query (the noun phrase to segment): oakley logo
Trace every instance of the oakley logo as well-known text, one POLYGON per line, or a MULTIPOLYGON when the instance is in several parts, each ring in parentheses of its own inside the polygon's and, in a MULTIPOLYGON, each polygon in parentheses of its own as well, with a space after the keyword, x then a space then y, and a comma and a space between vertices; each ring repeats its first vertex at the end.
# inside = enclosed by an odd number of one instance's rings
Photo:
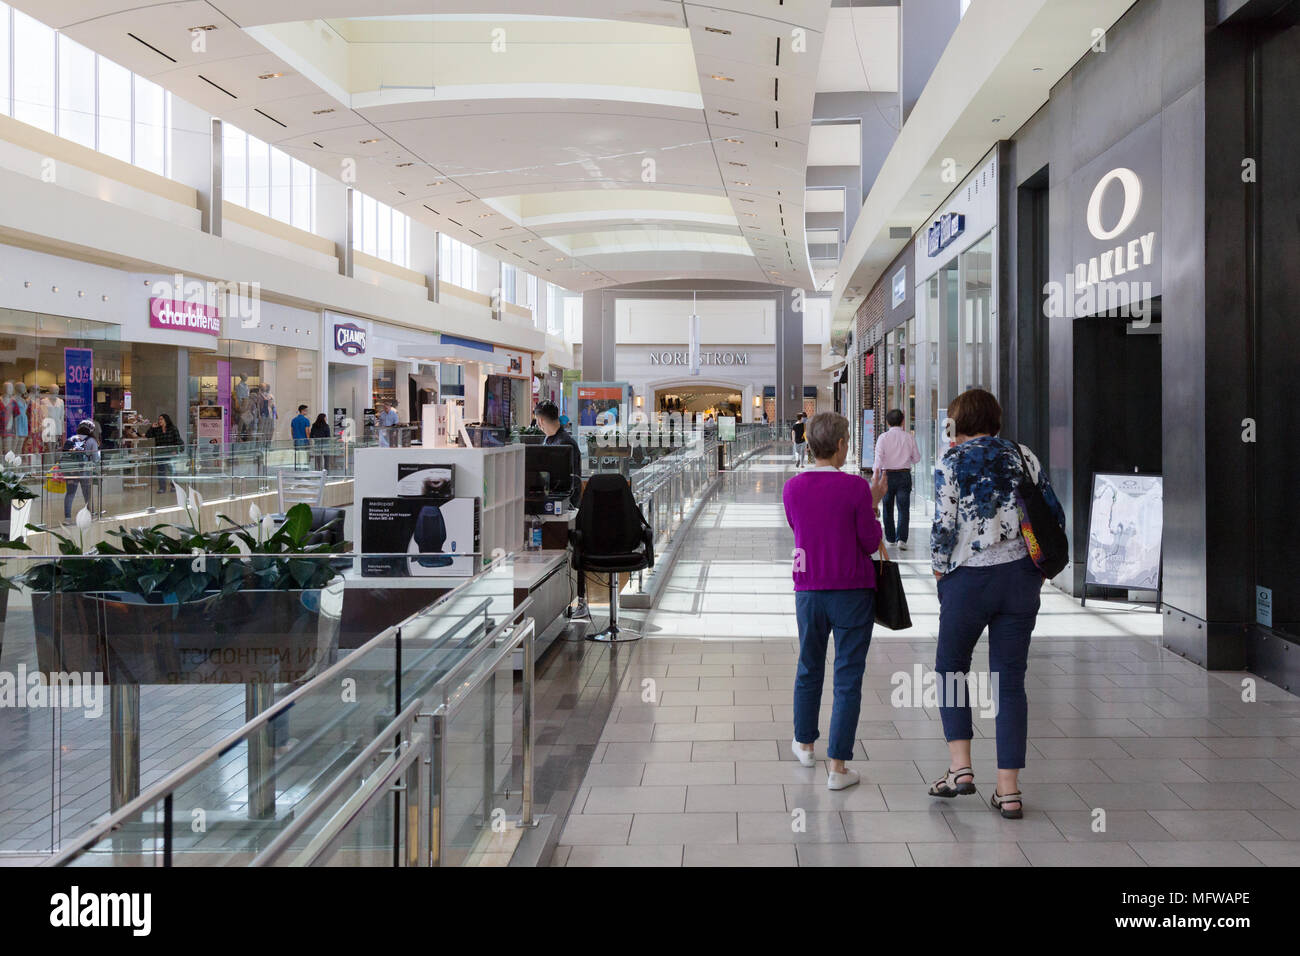
POLYGON ((1086 212, 1086 222, 1090 233, 1098 240, 1108 241, 1125 232, 1132 224, 1140 208, 1142 197, 1141 181, 1133 170, 1125 167, 1120 167, 1110 171, 1101 178, 1092 192, 1086 212), (1112 229, 1105 229, 1101 222, 1101 204, 1107 189, 1111 182, 1118 182, 1124 191, 1124 205, 1119 219, 1112 229))

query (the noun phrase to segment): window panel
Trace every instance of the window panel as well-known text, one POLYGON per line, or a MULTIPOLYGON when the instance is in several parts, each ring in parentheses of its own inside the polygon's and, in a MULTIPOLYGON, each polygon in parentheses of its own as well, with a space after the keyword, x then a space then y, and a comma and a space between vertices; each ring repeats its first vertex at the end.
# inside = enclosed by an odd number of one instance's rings
POLYGON ((248 138, 248 209, 269 216, 269 145, 250 134, 248 138))
POLYGON ((378 219, 377 202, 373 197, 363 196, 362 208, 363 212, 363 251, 370 255, 376 255, 377 243, 377 223, 378 219))
POLYGON ((290 157, 279 149, 271 148, 270 199, 270 215, 281 222, 291 223, 291 202, 292 190, 290 157))
POLYGON ((376 209, 377 215, 375 248, 374 255, 387 261, 392 261, 392 209, 385 204, 376 202, 376 209))
POLYGON ((60 34, 59 39, 59 100, 58 135, 90 148, 95 148, 95 53, 60 34))
POLYGON ((352 193, 352 244, 354 249, 362 249, 362 194, 353 188, 352 193))
POLYGON ((16 10, 13 13, 13 54, 14 118, 53 133, 55 128, 55 32, 44 24, 16 10))
POLYGON ((291 163, 292 189, 292 204, 291 224, 300 229, 312 232, 313 226, 314 182, 314 169, 298 159, 293 159, 291 163))
POLYGON ((132 74, 128 70, 102 57, 97 57, 98 79, 98 145, 99 151, 126 162, 132 162, 131 136, 132 74))
POLYGON ((247 180, 247 136, 242 130, 227 124, 223 124, 223 195, 226 200, 244 207, 248 207, 247 180))
POLYGON ((0 114, 11 115, 10 78, 10 9, 6 4, 0 3, 0 114))
POLYGON ((134 164, 161 175, 165 168, 165 128, 166 122, 164 89, 141 76, 134 76, 135 110, 134 117, 135 129, 134 152, 134 164))

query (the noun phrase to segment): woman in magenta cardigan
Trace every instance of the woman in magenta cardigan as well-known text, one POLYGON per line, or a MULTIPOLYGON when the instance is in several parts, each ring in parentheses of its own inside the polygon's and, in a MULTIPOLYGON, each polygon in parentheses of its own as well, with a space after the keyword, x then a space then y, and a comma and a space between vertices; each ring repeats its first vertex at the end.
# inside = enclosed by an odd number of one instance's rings
POLYGON ((880 546, 882 531, 874 509, 885 493, 884 476, 869 485, 863 478, 840 471, 848 455, 849 422, 843 416, 825 411, 806 422, 806 439, 816 466, 786 482, 783 494, 786 516, 795 536, 794 582, 800 649, 794 693, 794 736, 791 750, 803 766, 813 767, 828 640, 833 631, 835 647, 834 696, 827 751, 829 762, 828 789, 843 790, 860 782, 858 773, 847 768, 846 761, 852 759, 862 695, 862 682, 874 618, 875 573, 871 558, 880 546))

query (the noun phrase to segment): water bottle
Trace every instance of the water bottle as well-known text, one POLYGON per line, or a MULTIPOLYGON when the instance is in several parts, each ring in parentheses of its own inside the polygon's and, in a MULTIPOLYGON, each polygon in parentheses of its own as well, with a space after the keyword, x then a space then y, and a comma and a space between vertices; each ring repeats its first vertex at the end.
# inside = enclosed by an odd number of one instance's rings
POLYGON ((540 551, 542 548, 542 535, 543 523, 540 517, 536 515, 530 515, 527 523, 526 546, 526 550, 531 551, 540 551))

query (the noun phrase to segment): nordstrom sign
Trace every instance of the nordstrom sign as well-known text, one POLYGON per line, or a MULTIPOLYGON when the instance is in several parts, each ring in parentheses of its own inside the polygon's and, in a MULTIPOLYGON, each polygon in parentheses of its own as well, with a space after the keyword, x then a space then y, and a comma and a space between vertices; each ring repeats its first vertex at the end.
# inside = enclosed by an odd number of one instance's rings
MULTIPOLYGON (((749 365, 749 354, 745 352, 730 351, 714 352, 708 352, 701 349, 699 355, 700 365, 749 365)), ((690 364, 690 353, 686 351, 678 352, 667 351, 659 352, 651 351, 650 356, 650 365, 683 366, 690 364)))

